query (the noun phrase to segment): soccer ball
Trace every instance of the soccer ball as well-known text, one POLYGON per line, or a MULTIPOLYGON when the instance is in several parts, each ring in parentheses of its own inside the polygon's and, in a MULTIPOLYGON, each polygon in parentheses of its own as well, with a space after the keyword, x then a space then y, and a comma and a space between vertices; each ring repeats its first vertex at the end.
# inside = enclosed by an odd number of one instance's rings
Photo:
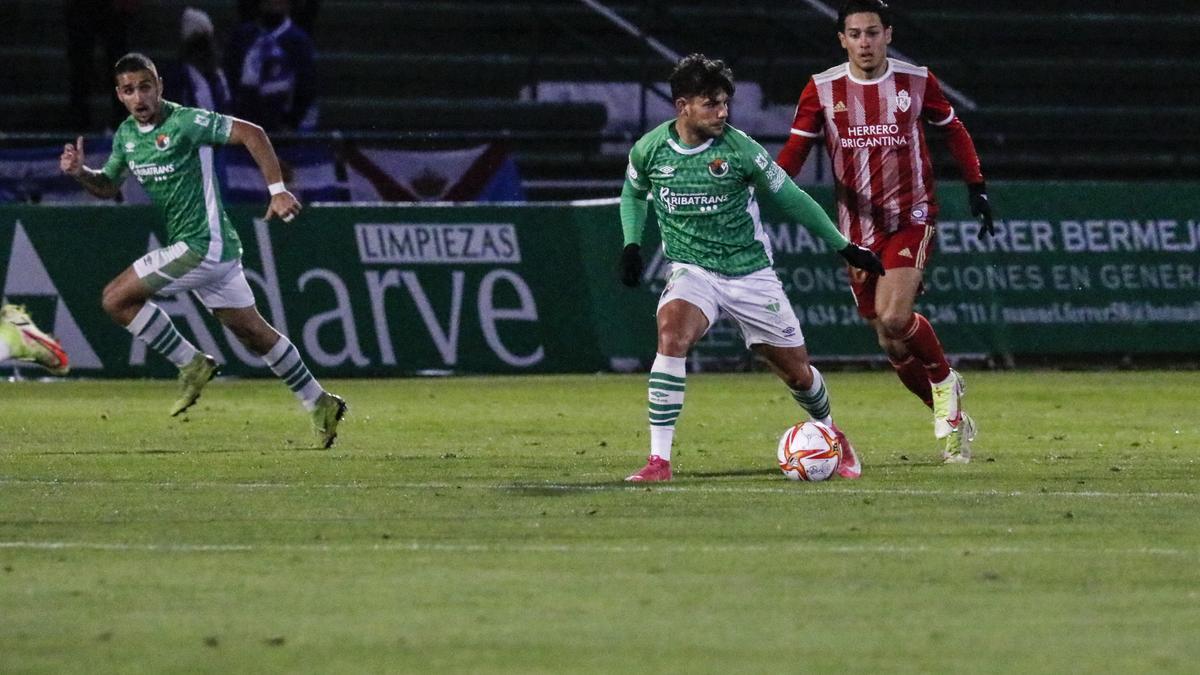
POLYGON ((809 421, 795 425, 783 434, 779 442, 777 453, 778 463, 784 475, 790 480, 813 481, 823 481, 832 476, 838 465, 841 454, 841 447, 833 431, 827 426, 818 422, 809 421))

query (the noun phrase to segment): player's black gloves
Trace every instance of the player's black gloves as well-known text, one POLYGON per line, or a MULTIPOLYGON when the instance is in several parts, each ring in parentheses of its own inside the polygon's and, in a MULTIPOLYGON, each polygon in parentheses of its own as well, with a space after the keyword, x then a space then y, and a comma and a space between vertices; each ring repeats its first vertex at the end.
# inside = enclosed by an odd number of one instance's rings
POLYGON ((851 243, 837 252, 852 266, 880 276, 884 276, 885 272, 882 263, 876 254, 868 249, 853 243, 851 243))
POLYGON ((630 243, 624 247, 620 259, 620 269, 621 283, 628 287, 635 287, 639 285, 643 271, 643 262, 640 253, 640 246, 635 243, 630 243))
POLYGON ((970 209, 973 216, 981 222, 980 239, 986 234, 990 236, 994 234, 993 215, 984 182, 968 184, 970 209))

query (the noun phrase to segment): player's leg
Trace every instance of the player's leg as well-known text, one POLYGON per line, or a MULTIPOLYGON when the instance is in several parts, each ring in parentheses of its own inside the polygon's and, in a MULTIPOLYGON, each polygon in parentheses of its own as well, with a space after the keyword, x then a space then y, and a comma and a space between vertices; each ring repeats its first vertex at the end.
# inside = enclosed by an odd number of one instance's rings
POLYGON ((658 304, 657 315, 657 349, 648 384, 648 414, 651 449, 646 466, 625 479, 634 482, 670 480, 672 476, 670 462, 676 423, 682 411, 686 384, 686 357, 692 347, 706 332, 719 313, 717 282, 705 269, 693 265, 674 263, 658 304))
POLYGON ((337 436, 338 426, 348 408, 344 399, 325 390, 310 371, 292 342, 273 328, 258 312, 252 292, 246 280, 240 259, 220 264, 221 274, 217 280, 195 290, 198 297, 243 345, 262 358, 269 369, 281 379, 311 415, 313 431, 318 447, 327 448, 332 446, 337 436))
POLYGON ((860 477, 862 465, 854 448, 845 435, 833 421, 830 397, 823 377, 819 370, 810 363, 806 347, 802 345, 786 347, 760 343, 752 345, 753 351, 763 357, 788 388, 793 398, 812 420, 825 424, 833 430, 842 447, 842 457, 838 467, 839 476, 852 479, 860 477))
POLYGON ((69 370, 69 359, 62 347, 54 338, 43 331, 34 323, 24 307, 8 304, 0 306, 0 362, 10 358, 35 363, 42 366, 55 375, 65 375, 69 370))
POLYGON ((951 369, 935 331, 927 319, 913 310, 915 299, 921 287, 923 271, 915 267, 901 267, 892 269, 876 283, 875 305, 881 340, 889 354, 906 352, 921 365, 930 384, 930 396, 934 417, 935 437, 945 439, 944 458, 951 462, 969 462, 971 441, 975 434, 975 425, 962 409, 963 380, 959 374, 951 369))
POLYGON ((180 395, 169 410, 171 415, 179 415, 194 404, 203 388, 217 374, 216 360, 199 350, 180 333, 168 315, 149 299, 156 293, 170 295, 188 290, 206 274, 206 266, 202 256, 191 251, 185 244, 178 243, 148 253, 122 272, 105 287, 102 297, 103 310, 117 323, 125 327, 133 336, 170 361, 180 369, 179 379, 180 395))
POLYGON ((213 313, 248 349, 261 356, 270 370, 279 377, 311 415, 313 431, 317 447, 328 448, 332 446, 338 434, 338 427, 347 410, 347 405, 344 399, 325 390, 311 372, 293 343, 286 337, 280 334, 264 320, 254 305, 248 307, 214 309, 213 313))
MULTIPOLYGON (((856 268, 848 268, 852 293, 859 314, 876 333, 877 339, 902 384, 928 406, 932 408, 932 397, 930 383, 923 364, 909 352, 903 341, 890 338, 884 329, 884 325, 878 318, 876 307, 876 289, 880 277, 856 268)), ((886 248, 880 249, 886 256, 886 248)))
POLYGON ((625 479, 632 482, 649 482, 670 480, 672 476, 670 462, 676 423, 682 411, 686 384, 686 358, 691 348, 706 332, 710 322, 708 317, 696 304, 681 298, 674 298, 661 305, 657 313, 657 347, 649 378, 647 403, 650 441, 650 452, 647 463, 642 469, 625 479))
POLYGON ((810 364, 804 337, 798 319, 777 275, 770 268, 733 280, 725 280, 721 287, 721 306, 737 323, 748 348, 764 358, 788 388, 793 398, 810 417, 831 427, 842 444, 843 456, 839 466, 839 474, 849 478, 857 478, 861 472, 861 465, 853 448, 832 420, 830 399, 824 379, 819 371, 810 364))

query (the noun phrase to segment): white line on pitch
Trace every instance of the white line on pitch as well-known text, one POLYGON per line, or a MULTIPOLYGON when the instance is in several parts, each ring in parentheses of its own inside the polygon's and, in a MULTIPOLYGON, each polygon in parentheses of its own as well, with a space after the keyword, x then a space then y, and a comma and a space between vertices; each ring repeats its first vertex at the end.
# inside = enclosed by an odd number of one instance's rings
POLYGON ((974 555, 1021 555, 1044 554, 1183 556, 1200 556, 1200 551, 1170 548, 1148 547, 1119 549, 1109 548, 1095 549, 1004 546, 996 547, 978 547, 970 546, 939 548, 920 546, 868 545, 852 546, 826 546, 798 543, 758 544, 669 544, 632 546, 578 543, 564 544, 464 544, 416 541, 367 544, 172 544, 65 541, 17 541, 0 543, 0 549, 33 550, 81 550, 131 552, 195 553, 282 552, 310 552, 315 553, 366 552, 531 553, 601 553, 622 554, 645 553, 727 553, 782 552, 851 554, 941 554, 968 551, 974 555))
POLYGON ((447 483, 439 482, 349 483, 223 482, 116 481, 58 479, 14 479, 0 478, 0 485, 76 486, 92 487, 131 486, 183 489, 229 488, 247 490, 273 489, 356 490, 394 489, 399 490, 458 489, 494 491, 542 490, 568 492, 612 492, 625 491, 677 493, 745 493, 788 494, 800 496, 926 496, 960 498, 969 497, 1063 497, 1141 499, 1200 499, 1200 493, 1182 492, 1140 492, 981 490, 935 490, 903 488, 819 488, 806 491, 804 485, 760 486, 679 485, 580 484, 559 483, 497 484, 447 483))

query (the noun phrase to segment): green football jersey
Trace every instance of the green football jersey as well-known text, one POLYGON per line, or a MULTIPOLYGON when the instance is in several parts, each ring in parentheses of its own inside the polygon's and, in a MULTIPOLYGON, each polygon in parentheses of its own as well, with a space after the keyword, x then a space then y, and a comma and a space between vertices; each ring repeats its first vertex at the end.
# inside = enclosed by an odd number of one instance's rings
MULTIPOLYGON (((724 134, 691 148, 682 145, 672 120, 652 130, 636 143, 631 151, 627 179, 637 191, 649 191, 661 232, 665 255, 671 260, 692 263, 726 275, 743 275, 770 266, 772 261, 769 241, 761 222, 753 185, 764 177, 764 170, 773 166, 769 156, 757 143, 740 131, 727 125, 724 134)), ((781 183, 788 177, 780 171, 775 179, 781 183)))
POLYGON ((622 225, 626 233, 626 243, 640 243, 644 215, 643 200, 648 192, 658 222, 667 259, 689 263, 729 276, 742 276, 772 265, 771 244, 760 217, 757 195, 770 196, 787 212, 837 250, 847 243, 822 209, 797 187, 759 144, 738 129, 726 124, 724 134, 694 147, 686 147, 679 138, 672 119, 653 129, 635 143, 630 153, 622 199, 622 225))
POLYGON ((114 133, 112 153, 101 171, 118 186, 131 173, 165 215, 168 244, 183 241, 195 252, 211 260, 227 261, 239 258, 242 252, 240 239, 223 207, 214 167, 214 145, 225 144, 230 137, 233 121, 230 117, 206 110, 186 107, 163 101, 163 122, 153 127, 142 126, 130 115, 114 133))

